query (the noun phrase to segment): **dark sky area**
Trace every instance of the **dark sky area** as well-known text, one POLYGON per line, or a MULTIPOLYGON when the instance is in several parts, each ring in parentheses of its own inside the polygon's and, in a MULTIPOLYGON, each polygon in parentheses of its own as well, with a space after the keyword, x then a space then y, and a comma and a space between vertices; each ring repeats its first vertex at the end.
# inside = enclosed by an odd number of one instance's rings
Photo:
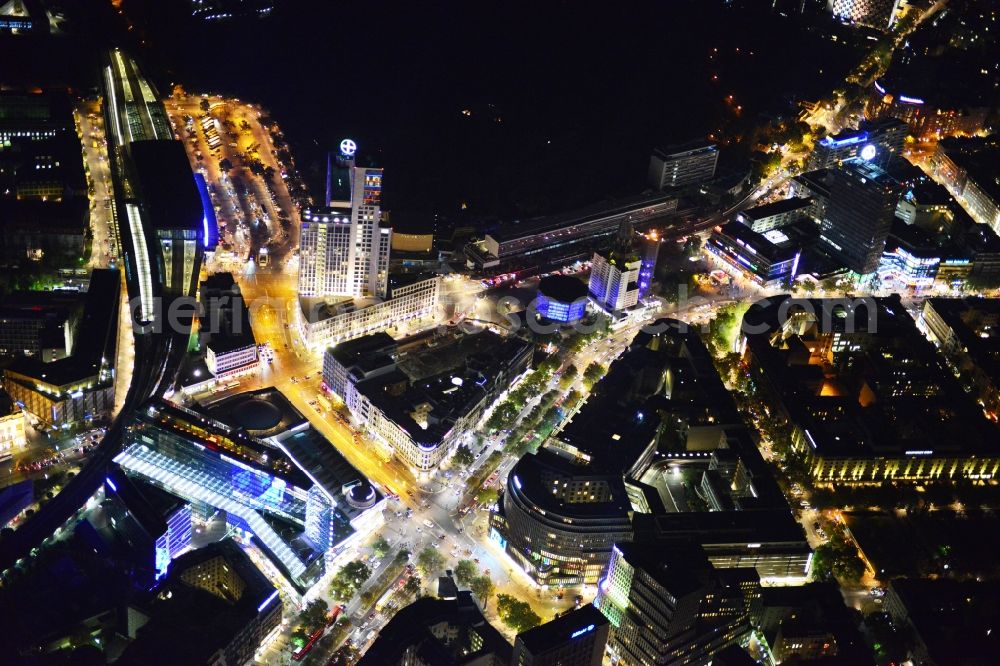
POLYGON ((91 33, 108 40, 136 44, 141 61, 160 82, 181 81, 190 91, 218 91, 263 103, 285 130, 307 179, 318 186, 324 151, 348 135, 359 142, 361 161, 386 168, 386 204, 399 228, 428 227, 436 215, 451 222, 475 223, 487 218, 521 218, 642 190, 650 150, 657 145, 703 137, 715 130, 753 121, 759 112, 789 111, 793 94, 813 95, 835 84, 851 61, 852 53, 771 12, 766 1, 755 11, 710 0, 675 0, 641 3, 490 3, 302 2, 278 0, 276 12, 268 19, 212 23, 193 21, 187 14, 187 0, 124 0, 125 12, 135 20, 135 29, 120 36, 105 22, 91 33), (724 98, 731 93, 743 109, 739 120, 724 98))

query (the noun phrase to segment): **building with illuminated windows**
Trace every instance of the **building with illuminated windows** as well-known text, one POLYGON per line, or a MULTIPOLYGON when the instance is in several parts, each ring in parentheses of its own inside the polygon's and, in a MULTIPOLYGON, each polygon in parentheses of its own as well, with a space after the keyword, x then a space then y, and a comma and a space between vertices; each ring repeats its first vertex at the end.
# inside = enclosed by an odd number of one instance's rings
POLYGON ((736 216, 736 221, 748 227, 754 232, 762 233, 788 225, 808 215, 813 205, 811 198, 794 197, 742 210, 736 216))
POLYGON ((841 167, 830 172, 830 198, 821 225, 820 239, 823 246, 829 252, 849 270, 859 275, 867 275, 877 270, 891 226, 898 199, 898 185, 887 173, 871 162, 857 159, 847 162, 841 167))
POLYGON ((662 189, 702 183, 714 179, 718 158, 718 147, 713 143, 701 140, 676 145, 654 150, 649 163, 649 184, 658 189, 662 189))
POLYGON ((355 420, 369 432, 385 457, 396 456, 412 468, 424 472, 436 468, 474 428, 485 412, 512 383, 530 367, 533 351, 531 344, 516 338, 503 338, 489 331, 434 342, 435 348, 408 354, 405 359, 395 354, 395 347, 383 333, 356 339, 328 349, 324 357, 323 372, 324 384, 345 402, 355 420))
POLYGON ((815 224, 809 219, 795 224, 759 233, 739 222, 730 222, 714 230, 706 246, 708 251, 723 262, 728 270, 765 287, 791 283, 797 275, 802 252, 814 244, 818 234, 815 224))
POLYGON ((199 318, 199 334, 205 353, 206 366, 215 377, 226 376, 253 371, 259 367, 258 345, 251 327, 249 312, 238 285, 231 273, 217 273, 210 276, 200 284, 200 300, 202 312, 199 318))
POLYGON ((773 418, 786 421, 791 429, 793 448, 805 455, 807 471, 817 483, 848 485, 959 479, 993 479, 1000 471, 1000 452, 997 425, 987 418, 982 407, 965 391, 934 346, 920 333, 898 295, 885 298, 833 299, 795 299, 785 296, 754 304, 745 316, 740 350, 759 398, 768 406, 773 418))
POLYGON ((825 137, 817 142, 806 163, 808 170, 825 169, 835 167, 849 160, 860 158, 884 166, 895 156, 901 156, 905 140, 910 131, 906 123, 898 119, 890 117, 871 121, 862 121, 858 129, 845 129, 835 135, 825 137))
POLYGON ((382 169, 354 166, 354 143, 346 139, 342 144, 341 155, 329 166, 326 207, 308 208, 303 211, 300 239, 300 260, 298 290, 301 297, 353 296, 386 298, 388 288, 388 275, 392 230, 381 225, 382 169))
POLYGON ((642 262, 640 255, 624 250, 615 249, 605 252, 598 252, 593 255, 589 286, 589 292, 595 304, 607 313, 619 313, 638 304, 639 300, 639 275, 642 262))
POLYGON ((440 312, 442 276, 422 276, 414 281, 397 282, 396 276, 390 277, 390 294, 387 300, 350 298, 334 299, 300 298, 300 309, 296 311, 297 321, 302 337, 310 349, 320 351, 344 341, 415 322, 435 322, 440 312))
POLYGON ((199 516, 224 511, 229 525, 245 539, 252 539, 294 586, 308 588, 324 571, 326 557, 333 557, 380 525, 383 496, 352 466, 273 388, 241 394, 196 411, 155 400, 133 415, 126 429, 124 450, 113 460, 129 475, 137 477, 187 501, 199 516))
POLYGON ((808 574, 812 551, 722 382, 701 339, 681 322, 664 318, 637 335, 624 355, 614 362, 582 407, 534 453, 525 454, 513 467, 490 520, 490 538, 540 586, 596 584, 607 567, 614 544, 632 540, 638 533, 654 538, 677 533, 692 538, 704 548, 715 568, 755 568, 760 577, 775 580, 802 580, 808 574), (686 483, 699 485, 708 475, 719 511, 684 501, 686 483))
POLYGON ((250 663, 262 642, 281 625, 283 602, 278 592, 244 552, 230 538, 181 555, 171 564, 169 573, 148 596, 129 605, 123 635, 130 640, 116 663, 126 666, 143 666, 156 663, 209 665, 250 663))
POLYGON ((192 508, 182 500, 156 487, 136 479, 130 478, 119 469, 112 469, 105 480, 105 500, 102 506, 106 512, 111 529, 127 546, 129 554, 134 559, 133 582, 147 590, 166 575, 171 561, 190 549, 192 532, 192 508))
MULTIPOLYGON (((751 624, 747 601, 740 586, 726 580, 712 565, 697 543, 681 539, 617 542, 613 548, 606 572, 599 585, 595 604, 611 623, 609 651, 613 662, 628 664, 710 664, 714 654, 734 645, 745 645, 750 640, 751 624)), ((756 584, 759 597, 759 578, 756 584)))
POLYGON ((536 301, 536 309, 539 315, 549 320, 564 323, 579 321, 586 314, 588 287, 576 277, 560 275, 554 275, 542 278, 539 283, 536 301))
POLYGON ((47 428, 65 428, 110 417, 114 406, 121 276, 117 269, 96 269, 92 271, 82 316, 78 326, 71 355, 47 363, 36 357, 20 357, 3 370, 4 387, 14 402, 25 410, 34 421, 47 428))
POLYGON ((849 22, 887 32, 895 20, 897 8, 900 0, 830 0, 829 5, 834 17, 843 21, 849 22))
POLYGON ((922 322, 934 342, 938 345, 953 367, 957 368, 964 384, 982 405, 984 410, 994 419, 1000 412, 1000 356, 996 347, 997 339, 1000 335, 1000 299, 972 298, 957 299, 947 298, 930 298, 924 301, 922 313, 922 322))
POLYGON ((505 223, 488 230, 482 239, 469 242, 464 249, 468 267, 480 273, 490 272, 494 274, 511 269, 546 266, 562 266, 577 260, 586 260, 594 251, 606 248, 623 223, 638 225, 678 214, 678 196, 665 191, 616 199, 608 203, 601 203, 565 213, 532 219, 505 223))

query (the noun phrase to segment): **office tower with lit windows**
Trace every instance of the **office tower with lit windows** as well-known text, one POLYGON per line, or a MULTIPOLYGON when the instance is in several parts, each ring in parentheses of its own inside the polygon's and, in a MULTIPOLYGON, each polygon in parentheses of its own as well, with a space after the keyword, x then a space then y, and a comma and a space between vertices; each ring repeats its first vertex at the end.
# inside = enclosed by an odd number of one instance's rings
POLYGON ((354 142, 346 138, 341 144, 340 155, 329 162, 326 192, 326 206, 304 210, 300 239, 299 295, 305 297, 346 296, 385 298, 387 291, 389 256, 391 241, 391 228, 380 226, 381 212, 382 169, 354 166, 354 142))
POLYGON ((658 189, 663 189, 701 183, 714 178, 718 159, 718 150, 716 145, 707 141, 699 140, 688 143, 655 150, 650 158, 649 173, 649 183, 658 189))
POLYGON ((898 199, 897 184, 887 173, 874 164, 861 160, 851 160, 838 169, 830 171, 830 199, 821 224, 821 242, 850 270, 859 275, 872 274, 877 268, 891 227, 898 199))
POLYGON ((710 664, 714 654, 730 646, 745 643, 752 632, 741 587, 723 578, 709 562, 703 550, 693 542, 681 540, 656 540, 652 541, 618 543, 613 549, 606 573, 600 584, 595 604, 611 623, 609 649, 613 661, 628 664, 710 664))
POLYGON ((638 304, 639 296, 639 278, 642 261, 638 254, 626 252, 616 249, 606 252, 598 252, 593 255, 589 289, 591 297, 600 308, 610 313, 619 312, 638 304))

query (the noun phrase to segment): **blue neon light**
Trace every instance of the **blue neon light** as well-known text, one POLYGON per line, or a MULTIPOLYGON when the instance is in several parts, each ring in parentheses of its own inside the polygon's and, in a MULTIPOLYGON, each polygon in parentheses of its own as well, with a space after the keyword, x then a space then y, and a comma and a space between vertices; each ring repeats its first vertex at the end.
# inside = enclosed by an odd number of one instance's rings
POLYGON ((922 105, 926 102, 919 98, 911 97, 900 95, 899 100, 903 103, 915 105, 922 105))
POLYGON ((117 493, 119 491, 114 483, 110 478, 106 478, 106 482, 109 487, 115 492, 117 493))
POLYGON ((863 133, 842 139, 836 140, 831 137, 826 137, 819 142, 826 147, 839 148, 857 144, 868 140, 868 132, 863 132, 863 133))
POLYGON ((572 633, 570 637, 572 639, 576 638, 580 636, 588 633, 594 630, 595 626, 594 624, 591 624, 586 627, 580 629, 572 633))
POLYGON ((218 243, 218 223, 208 190, 206 181, 204 177, 201 173, 195 173, 194 177, 203 209, 203 244, 206 249, 214 249, 218 243))
POLYGON ((879 83, 876 79, 874 82, 874 86, 880 93, 884 94, 886 93, 886 89, 881 85, 879 83))
POLYGON ((517 488, 521 490, 522 486, 521 482, 517 476, 515 475, 513 478, 514 483, 517 488))
POLYGON ((271 603, 279 594, 277 590, 276 590, 259 605, 257 611, 259 613, 271 603))

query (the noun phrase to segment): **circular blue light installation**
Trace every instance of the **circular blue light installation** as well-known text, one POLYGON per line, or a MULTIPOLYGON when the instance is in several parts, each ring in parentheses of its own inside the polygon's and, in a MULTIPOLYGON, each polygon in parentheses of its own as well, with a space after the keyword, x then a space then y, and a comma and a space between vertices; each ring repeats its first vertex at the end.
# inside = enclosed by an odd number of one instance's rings
POLYGON ((346 138, 341 141, 339 147, 341 154, 346 157, 350 157, 355 155, 357 149, 357 145, 355 141, 349 138, 346 138))

